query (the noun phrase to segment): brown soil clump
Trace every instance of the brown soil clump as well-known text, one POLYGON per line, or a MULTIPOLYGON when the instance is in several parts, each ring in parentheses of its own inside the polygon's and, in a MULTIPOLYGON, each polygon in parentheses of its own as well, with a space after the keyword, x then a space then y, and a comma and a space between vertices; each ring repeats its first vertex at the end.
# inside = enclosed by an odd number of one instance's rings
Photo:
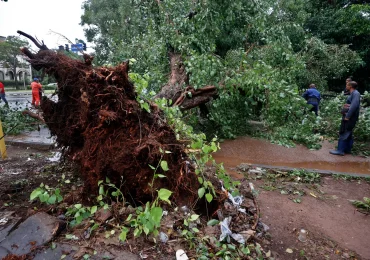
POLYGON ((167 188, 173 192, 172 199, 178 204, 192 204, 197 198, 197 192, 199 185, 194 169, 187 155, 184 151, 184 145, 176 139, 175 133, 167 123, 162 113, 155 104, 150 104, 150 113, 141 108, 135 89, 128 77, 129 63, 125 62, 115 67, 94 68, 91 64, 92 58, 85 53, 83 61, 72 59, 62 54, 47 50, 42 50, 35 54, 31 54, 27 49, 23 49, 33 67, 37 69, 43 69, 44 73, 54 76, 58 83, 57 93, 58 97, 57 102, 44 98, 41 105, 44 114, 44 118, 52 134, 57 137, 57 142, 63 149, 63 155, 75 161, 80 165, 85 184, 84 188, 86 193, 97 193, 98 180, 103 180, 107 177, 120 189, 128 199, 143 203, 156 197, 156 189, 167 188), (163 159, 169 166, 169 171, 163 171, 159 166, 156 173, 165 174, 166 178, 156 178, 152 188, 148 184, 152 182, 154 171, 149 166, 157 167, 163 159))

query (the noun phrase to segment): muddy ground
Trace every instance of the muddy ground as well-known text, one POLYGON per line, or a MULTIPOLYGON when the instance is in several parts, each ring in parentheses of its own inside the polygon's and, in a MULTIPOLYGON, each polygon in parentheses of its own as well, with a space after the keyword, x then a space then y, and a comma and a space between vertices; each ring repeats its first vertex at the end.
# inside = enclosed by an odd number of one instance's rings
MULTIPOLYGON (((241 186, 248 186, 252 182, 258 194, 257 200, 260 208, 261 221, 270 227, 265 239, 259 241, 267 253, 276 259, 370 259, 370 239, 369 235, 370 227, 370 216, 357 212, 348 200, 353 199, 360 200, 365 196, 370 197, 370 183, 365 179, 353 179, 346 177, 323 176, 319 178, 313 176, 313 183, 305 183, 278 171, 258 169, 254 169, 246 165, 234 169, 238 174, 233 176, 241 180, 241 186), (308 239, 305 243, 298 241, 298 231, 305 228, 308 232, 308 239)), ((68 191, 72 194, 65 199, 64 203, 75 203, 81 201, 80 192, 82 183, 70 166, 56 163, 48 160, 56 152, 28 149, 9 146, 8 151, 9 159, 5 161, 0 161, 0 212, 9 211, 15 211, 15 216, 24 219, 38 211, 45 211, 55 216, 61 214, 55 208, 36 202, 29 201, 29 194, 42 183, 52 186, 59 185, 63 191, 68 191), (64 179, 60 178, 65 173, 64 179)), ((124 248, 112 237, 106 237, 105 230, 100 230, 103 236, 94 240, 98 242, 112 240, 116 247, 109 250, 125 250, 135 252, 135 248, 141 246, 147 259, 172 259, 177 249, 185 246, 183 242, 157 246, 152 243, 146 243, 143 239, 133 240, 124 248)), ((81 244, 81 242, 65 241, 65 235, 72 230, 66 230, 54 241, 58 243, 67 242, 72 248, 74 243, 81 244)), ((189 252, 190 259, 196 259, 196 253, 189 252)), ((95 247, 89 242, 82 242, 89 245, 89 250, 95 247)), ((75 234, 79 235, 83 230, 74 230, 75 234)), ((213 228, 208 232, 214 232, 213 228)))
POLYGON ((316 180, 311 183, 303 183, 295 178, 274 177, 282 171, 273 171, 269 176, 269 170, 262 174, 255 175, 235 169, 240 173, 237 177, 253 181, 259 192, 258 199, 261 211, 261 221, 270 226, 271 244, 271 249, 277 252, 284 259, 370 259, 370 239, 369 235, 370 227, 370 216, 358 212, 349 200, 360 200, 364 197, 370 197, 370 178, 359 178, 342 175, 313 175, 312 179, 320 176, 320 181, 316 180), (303 243, 298 240, 299 229, 305 229, 308 233, 308 241, 303 243), (286 253, 287 248, 293 249, 293 254, 286 253))

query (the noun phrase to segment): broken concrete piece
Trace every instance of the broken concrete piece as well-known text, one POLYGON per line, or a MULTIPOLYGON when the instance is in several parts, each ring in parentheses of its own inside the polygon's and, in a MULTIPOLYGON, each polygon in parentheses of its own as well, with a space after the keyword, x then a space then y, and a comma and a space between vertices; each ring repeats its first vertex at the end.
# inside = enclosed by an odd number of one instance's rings
POLYGON ((21 218, 12 216, 14 213, 14 211, 3 211, 5 212, 0 212, 0 243, 1 243, 12 229, 18 225, 21 218))
POLYGON ((105 209, 103 208, 99 210, 95 213, 95 220, 101 223, 105 222, 107 220, 112 217, 112 214, 110 210, 109 209, 105 209))
MULTIPOLYGON (((28 254, 33 249, 39 246, 41 246, 47 243, 52 239, 65 227, 65 223, 54 217, 47 214, 43 212, 40 212, 28 218, 22 223, 13 231, 8 235, 5 238, 0 244, 0 246, 6 249, 12 253, 10 254, 21 255, 28 254)), ((6 256, 0 254, 0 258, 6 256)))
POLYGON ((54 249, 50 248, 50 247, 36 254, 33 260, 45 260, 58 259, 62 259, 62 256, 65 255, 64 260, 70 260, 74 259, 73 257, 77 249, 67 244, 56 244, 54 249))

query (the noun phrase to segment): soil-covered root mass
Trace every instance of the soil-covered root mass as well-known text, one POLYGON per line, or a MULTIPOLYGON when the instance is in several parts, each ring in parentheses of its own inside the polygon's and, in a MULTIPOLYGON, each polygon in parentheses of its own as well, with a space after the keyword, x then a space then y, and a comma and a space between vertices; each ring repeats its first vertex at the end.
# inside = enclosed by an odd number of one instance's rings
POLYGON ((115 67, 109 67, 95 68, 91 65, 92 57, 85 54, 84 61, 72 59, 62 54, 47 50, 41 50, 36 54, 30 53, 27 49, 23 49, 33 67, 37 69, 42 69, 46 74, 54 76, 58 83, 57 102, 44 98, 41 105, 45 121, 60 147, 63 147, 63 155, 77 162, 80 166, 86 192, 97 192, 98 182, 108 177, 112 183, 119 187, 127 198, 139 202, 144 202, 153 199, 156 195, 156 190, 163 187, 173 191, 172 199, 178 204, 192 204, 197 198, 197 192, 199 185, 193 166, 184 150, 184 144, 178 141, 173 130, 166 122, 162 113, 156 105, 150 104, 150 114, 141 108, 133 85, 129 80, 128 76, 129 64, 125 62, 115 67), (156 178, 152 187, 148 184, 152 182, 154 173, 166 175, 166 178, 156 178), (157 167, 162 161, 166 161, 168 165, 168 171, 164 171, 161 167, 157 167), (157 168, 155 173, 152 167, 157 168))

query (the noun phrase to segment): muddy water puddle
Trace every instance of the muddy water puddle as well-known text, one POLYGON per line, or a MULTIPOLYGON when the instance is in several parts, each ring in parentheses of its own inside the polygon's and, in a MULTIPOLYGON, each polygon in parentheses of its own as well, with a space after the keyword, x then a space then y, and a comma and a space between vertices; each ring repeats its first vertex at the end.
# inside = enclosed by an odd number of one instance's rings
MULTIPOLYGON (((340 156, 330 155, 329 150, 334 148, 335 144, 324 141, 322 149, 318 150, 310 150, 303 146, 298 146, 294 148, 289 148, 269 143, 268 141, 246 137, 241 137, 234 140, 228 140, 220 144, 222 149, 213 156, 218 163, 223 162, 226 168, 230 169, 244 163, 263 165, 296 168, 301 168, 342 173, 361 174, 370 175, 370 159, 351 155, 340 156)), ((239 175, 236 172, 231 170, 230 174, 236 177, 239 175)))

